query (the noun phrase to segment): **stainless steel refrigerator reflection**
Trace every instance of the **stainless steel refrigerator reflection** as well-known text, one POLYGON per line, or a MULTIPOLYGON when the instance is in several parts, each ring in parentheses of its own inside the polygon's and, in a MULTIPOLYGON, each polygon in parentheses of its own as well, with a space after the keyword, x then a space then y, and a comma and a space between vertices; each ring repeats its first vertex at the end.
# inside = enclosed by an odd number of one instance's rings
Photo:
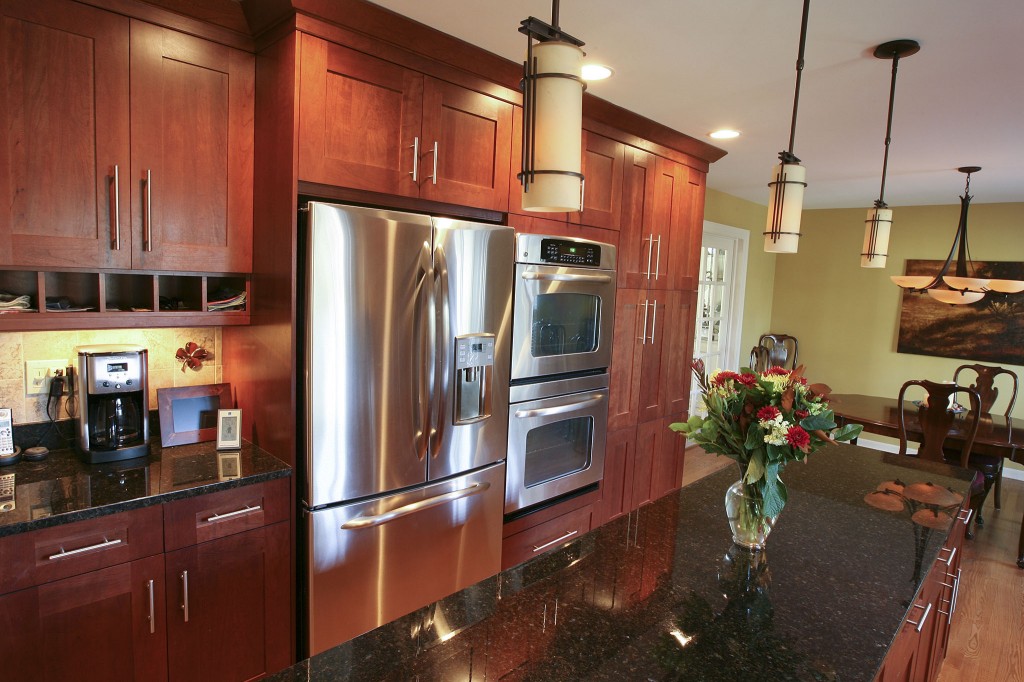
POLYGON ((305 239, 304 378, 305 396, 305 444, 303 481, 307 655, 315 654, 495 574, 499 570, 505 473, 514 236, 513 229, 412 214, 309 202, 305 239))

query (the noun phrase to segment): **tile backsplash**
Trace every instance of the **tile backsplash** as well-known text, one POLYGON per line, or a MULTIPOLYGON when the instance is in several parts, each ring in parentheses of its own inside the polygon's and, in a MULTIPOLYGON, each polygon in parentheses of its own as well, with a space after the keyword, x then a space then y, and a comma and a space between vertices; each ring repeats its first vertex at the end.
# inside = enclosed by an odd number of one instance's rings
MULTIPOLYGON (((221 329, 217 327, 188 327, 182 328, 94 330, 38 332, 14 332, 0 333, 0 407, 11 407, 15 424, 49 421, 46 411, 47 395, 25 395, 25 361, 66 358, 66 365, 78 366, 75 346, 97 344, 133 344, 148 348, 149 397, 150 409, 157 409, 156 390, 161 388, 221 383, 223 374, 221 360, 221 329), (176 351, 190 341, 194 342, 210 351, 210 356, 199 370, 186 368, 182 371, 183 363, 176 359, 176 351)), ((69 418, 63 398, 59 406, 59 419, 69 418)))

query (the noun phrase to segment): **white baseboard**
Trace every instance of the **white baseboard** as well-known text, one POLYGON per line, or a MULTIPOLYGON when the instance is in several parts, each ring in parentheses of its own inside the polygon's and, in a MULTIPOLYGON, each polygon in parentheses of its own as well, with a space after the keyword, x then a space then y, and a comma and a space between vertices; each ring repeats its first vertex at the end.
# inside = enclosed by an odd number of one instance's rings
MULTIPOLYGON (((862 437, 858 439, 858 445, 869 448, 892 453, 898 453, 899 450, 898 445, 877 441, 873 441, 862 437)), ((1024 470, 1011 465, 1003 467, 1003 477, 1005 478, 1024 481, 1024 470)), ((908 448, 908 452, 916 453, 916 449, 908 448)))

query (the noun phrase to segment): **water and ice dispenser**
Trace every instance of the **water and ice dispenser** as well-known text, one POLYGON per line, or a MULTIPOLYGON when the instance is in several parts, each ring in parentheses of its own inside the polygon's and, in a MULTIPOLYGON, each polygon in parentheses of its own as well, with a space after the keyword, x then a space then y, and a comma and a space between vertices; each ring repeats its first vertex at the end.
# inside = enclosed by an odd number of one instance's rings
POLYGON ((455 337, 455 381, 453 421, 455 425, 472 423, 489 417, 491 413, 491 386, 494 361, 495 338, 494 334, 471 334, 455 337))

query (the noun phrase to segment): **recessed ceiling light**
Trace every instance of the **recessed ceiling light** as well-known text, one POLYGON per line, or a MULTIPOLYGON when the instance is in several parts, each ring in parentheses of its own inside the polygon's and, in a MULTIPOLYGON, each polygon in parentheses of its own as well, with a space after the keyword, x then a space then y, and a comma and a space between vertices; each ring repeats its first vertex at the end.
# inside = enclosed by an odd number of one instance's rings
POLYGON ((582 68, 582 78, 586 81, 592 81, 603 80, 609 78, 613 75, 613 70, 607 66, 599 64, 585 64, 582 68))
POLYGON ((732 139, 737 137, 741 134, 739 131, 728 129, 721 129, 709 133, 709 137, 716 139, 732 139))

